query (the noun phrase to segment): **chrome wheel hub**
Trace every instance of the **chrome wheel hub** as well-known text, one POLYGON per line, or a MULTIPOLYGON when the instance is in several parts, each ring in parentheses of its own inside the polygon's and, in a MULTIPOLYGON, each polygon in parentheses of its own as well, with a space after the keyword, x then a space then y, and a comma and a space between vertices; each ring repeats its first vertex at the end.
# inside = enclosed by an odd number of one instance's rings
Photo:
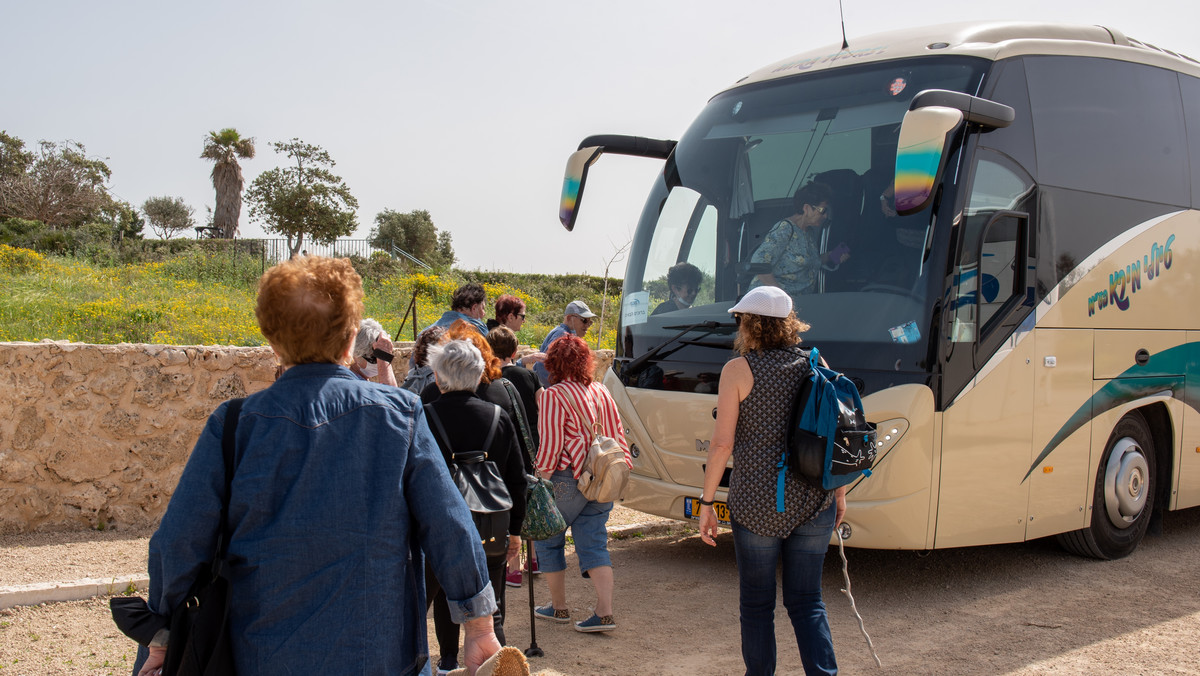
POLYGON ((1132 525, 1145 507, 1148 490, 1149 472, 1148 462, 1142 450, 1135 440, 1126 437, 1117 441, 1109 457, 1106 469, 1104 484, 1104 499, 1106 512, 1111 523, 1118 528, 1124 529, 1132 525))

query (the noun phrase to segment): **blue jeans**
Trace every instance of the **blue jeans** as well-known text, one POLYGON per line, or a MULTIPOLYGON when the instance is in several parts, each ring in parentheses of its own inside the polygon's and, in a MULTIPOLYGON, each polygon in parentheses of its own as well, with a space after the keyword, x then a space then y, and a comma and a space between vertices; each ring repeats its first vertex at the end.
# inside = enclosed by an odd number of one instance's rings
MULTIPOLYGON (((607 534, 606 525, 613 502, 602 503, 589 501, 578 489, 578 483, 569 470, 559 470, 551 476, 557 506, 571 530, 579 565, 584 577, 588 577, 587 571, 593 568, 612 565, 607 546, 607 534)), ((543 541, 538 541, 539 569, 544 572, 557 572, 567 569, 564 549, 566 537, 565 532, 543 541)))
POLYGON ((732 526, 739 579, 742 652, 747 676, 768 676, 775 673, 776 662, 775 617, 776 595, 776 572, 781 553, 783 558, 783 600, 791 621, 806 674, 837 674, 837 667, 821 587, 823 563, 832 533, 837 507, 833 504, 810 521, 799 526, 786 538, 760 537, 733 521, 732 526))

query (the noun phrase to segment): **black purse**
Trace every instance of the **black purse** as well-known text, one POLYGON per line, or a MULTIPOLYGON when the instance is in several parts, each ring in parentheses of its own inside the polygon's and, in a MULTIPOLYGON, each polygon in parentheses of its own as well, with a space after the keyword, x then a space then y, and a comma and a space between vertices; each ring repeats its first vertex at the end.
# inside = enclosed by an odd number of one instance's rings
POLYGON ((512 499, 495 463, 487 459, 490 446, 498 427, 500 407, 495 406, 490 428, 482 450, 455 452, 449 442, 448 436, 434 408, 427 404, 424 408, 445 451, 450 456, 449 469, 452 477, 472 515, 485 555, 489 557, 501 556, 507 553, 509 524, 512 499))
MULTIPOLYGON (((237 423, 244 399, 232 399, 227 408, 222 438, 222 448, 225 471, 225 499, 222 506, 217 544, 212 562, 205 566, 209 574, 202 574, 193 584, 183 602, 173 609, 169 625, 170 633, 162 672, 164 676, 207 676, 230 675, 235 673, 229 629, 231 589, 226 553, 228 541, 228 505, 233 475, 233 461, 237 423)), ((148 645, 158 631, 167 625, 161 617, 150 612, 145 599, 138 597, 115 597, 109 600, 114 622, 121 631, 142 645, 148 645)))

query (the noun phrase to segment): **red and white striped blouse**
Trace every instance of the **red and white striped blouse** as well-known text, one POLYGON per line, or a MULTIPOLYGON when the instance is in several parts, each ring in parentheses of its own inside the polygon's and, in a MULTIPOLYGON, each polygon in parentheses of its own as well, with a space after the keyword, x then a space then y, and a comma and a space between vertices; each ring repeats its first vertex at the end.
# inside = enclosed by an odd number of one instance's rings
POLYGON ((603 435, 615 438, 624 450, 626 463, 632 468, 632 461, 616 405, 606 388, 596 381, 587 386, 575 381, 563 381, 538 392, 538 427, 540 442, 536 460, 537 468, 547 476, 557 470, 570 469, 576 479, 580 477, 592 437, 592 423, 599 412, 603 435), (580 414, 587 418, 581 426, 579 419, 580 414))

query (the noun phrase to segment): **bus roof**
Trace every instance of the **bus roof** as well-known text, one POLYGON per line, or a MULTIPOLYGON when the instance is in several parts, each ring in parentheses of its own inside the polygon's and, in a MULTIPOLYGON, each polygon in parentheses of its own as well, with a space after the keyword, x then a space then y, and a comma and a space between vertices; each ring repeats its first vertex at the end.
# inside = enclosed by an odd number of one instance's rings
POLYGON ((1190 57, 1127 37, 1117 30, 1100 26, 1015 22, 972 22, 892 31, 851 39, 846 50, 838 44, 796 55, 758 70, 740 80, 729 88, 810 72, 854 64, 933 55, 967 55, 993 60, 1032 54, 1094 56, 1143 63, 1200 77, 1200 62, 1190 57))

